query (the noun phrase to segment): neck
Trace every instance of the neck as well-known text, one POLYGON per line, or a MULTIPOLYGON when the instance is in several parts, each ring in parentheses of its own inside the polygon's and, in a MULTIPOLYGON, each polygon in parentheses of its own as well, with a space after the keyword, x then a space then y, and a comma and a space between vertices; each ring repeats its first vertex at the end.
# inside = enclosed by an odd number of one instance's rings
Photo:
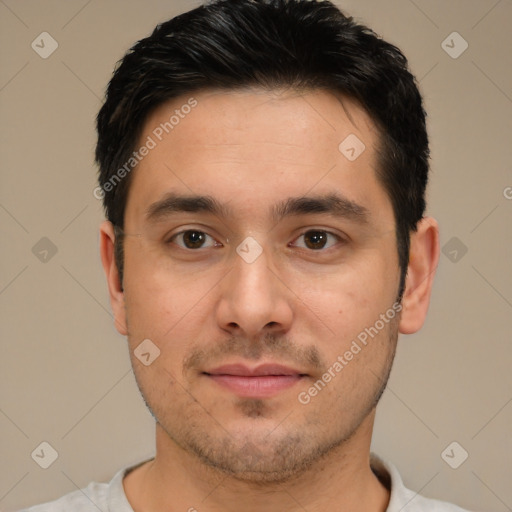
POLYGON ((245 512, 280 512, 284 510, 295 512, 307 510, 311 512, 330 510, 349 510, 353 512, 385 512, 389 499, 389 492, 371 471, 369 460, 370 444, 375 412, 373 411, 363 422, 353 436, 313 464, 305 471, 282 482, 255 483, 238 479, 207 466, 194 455, 185 451, 174 443, 160 426, 156 425, 156 457, 128 474, 124 481, 126 495, 135 512, 159 510, 201 512, 238 512, 241 506, 245 512))

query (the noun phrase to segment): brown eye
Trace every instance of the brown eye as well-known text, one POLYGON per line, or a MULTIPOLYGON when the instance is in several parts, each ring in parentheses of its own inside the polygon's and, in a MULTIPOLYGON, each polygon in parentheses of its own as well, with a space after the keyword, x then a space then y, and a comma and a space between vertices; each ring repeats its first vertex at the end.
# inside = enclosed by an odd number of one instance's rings
POLYGON ((174 242, 179 246, 185 249, 197 249, 207 247, 212 247, 216 245, 214 239, 209 235, 201 231, 197 230, 187 230, 176 234, 169 240, 172 241, 181 240, 181 244, 180 242, 174 242), (213 243, 210 243, 210 245, 204 245, 208 239, 211 239, 213 243))
POLYGON ((308 248, 313 249, 321 249, 326 245, 327 241, 327 235, 325 232, 315 231, 310 231, 305 234, 305 242, 308 248))
POLYGON ((304 245, 299 244, 298 246, 300 247, 318 251, 319 250, 331 247, 335 242, 337 240, 341 240, 338 236, 326 231, 320 230, 309 230, 302 234, 297 240, 304 239, 304 245), (336 239, 328 247, 327 245, 329 242, 329 237, 336 239))

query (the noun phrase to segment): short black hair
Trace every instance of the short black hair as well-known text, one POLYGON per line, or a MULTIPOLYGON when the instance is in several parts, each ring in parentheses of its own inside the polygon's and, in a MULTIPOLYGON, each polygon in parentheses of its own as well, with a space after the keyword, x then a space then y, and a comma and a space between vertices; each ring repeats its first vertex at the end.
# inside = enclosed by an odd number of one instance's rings
MULTIPOLYGON (((370 29, 346 15, 330 1, 312 0, 214 0, 158 25, 150 36, 137 42, 117 65, 107 90, 105 101, 97 117, 98 140, 96 150, 96 161, 99 166, 99 185, 107 218, 121 235, 131 173, 114 183, 112 179, 131 157, 149 114, 167 100, 205 89, 235 90, 245 87, 315 89, 332 91, 357 101, 366 111, 379 130, 379 140, 377 176, 390 198, 394 210, 398 254, 401 273, 399 297, 403 294, 409 258, 410 234, 424 214, 429 165, 428 139, 422 98, 404 55, 398 48, 382 39, 370 29)), ((118 236, 116 258, 122 279, 122 237, 118 236)))

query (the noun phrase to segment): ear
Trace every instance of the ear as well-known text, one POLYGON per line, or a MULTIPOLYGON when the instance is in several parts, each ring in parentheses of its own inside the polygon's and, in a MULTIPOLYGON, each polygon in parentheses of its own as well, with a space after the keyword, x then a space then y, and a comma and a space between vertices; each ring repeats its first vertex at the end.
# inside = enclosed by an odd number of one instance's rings
POLYGON ((433 218, 427 217, 419 221, 417 231, 412 233, 410 245, 409 262, 406 279, 406 285, 402 302, 402 312, 399 327, 400 332, 404 334, 411 334, 417 332, 423 325, 428 309, 435 272, 439 261, 439 230, 437 222, 433 218))
POLYGON ((114 255, 114 245, 115 239, 114 228, 111 222, 105 220, 100 227, 100 250, 101 258, 107 281, 112 309, 116 328, 120 334, 127 335, 126 316, 124 301, 124 293, 121 284, 119 274, 114 255))

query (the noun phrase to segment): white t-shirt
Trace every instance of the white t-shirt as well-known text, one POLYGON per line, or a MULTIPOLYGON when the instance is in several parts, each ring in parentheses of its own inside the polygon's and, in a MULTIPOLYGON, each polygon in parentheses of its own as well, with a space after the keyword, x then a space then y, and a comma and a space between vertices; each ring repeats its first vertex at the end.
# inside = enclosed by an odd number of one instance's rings
MULTIPOLYGON (((123 485, 123 479, 126 473, 139 466, 139 464, 119 471, 108 484, 92 482, 84 489, 72 492, 55 501, 30 507, 19 512, 134 512, 127 499, 123 485)), ((414 492, 405 488, 397 469, 390 463, 384 461, 375 455, 371 453, 370 463, 372 470, 390 491, 390 501, 386 512, 470 512, 455 505, 446 502, 425 498, 414 492)))

